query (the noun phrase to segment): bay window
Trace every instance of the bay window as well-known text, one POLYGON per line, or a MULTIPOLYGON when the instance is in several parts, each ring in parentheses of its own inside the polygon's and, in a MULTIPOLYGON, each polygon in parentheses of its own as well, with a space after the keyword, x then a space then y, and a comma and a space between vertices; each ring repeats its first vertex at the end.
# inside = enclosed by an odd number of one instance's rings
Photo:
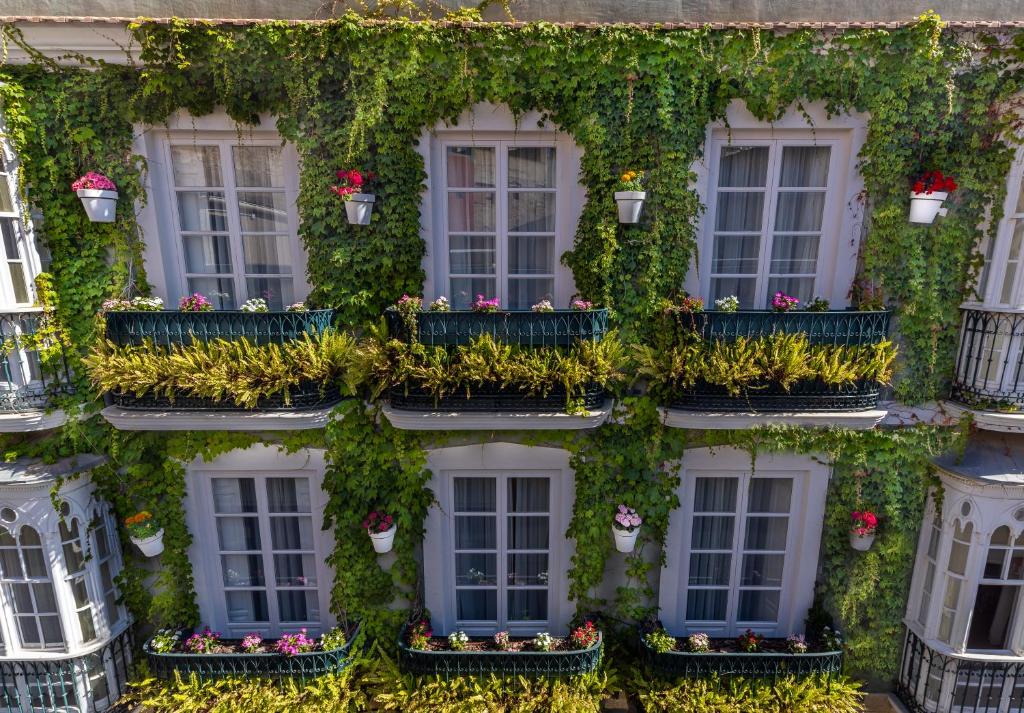
POLYGON ((65 650, 66 646, 49 562, 40 536, 36 529, 25 524, 16 533, 5 527, 0 527, 0 579, 7 602, 13 614, 20 648, 30 650, 65 650))

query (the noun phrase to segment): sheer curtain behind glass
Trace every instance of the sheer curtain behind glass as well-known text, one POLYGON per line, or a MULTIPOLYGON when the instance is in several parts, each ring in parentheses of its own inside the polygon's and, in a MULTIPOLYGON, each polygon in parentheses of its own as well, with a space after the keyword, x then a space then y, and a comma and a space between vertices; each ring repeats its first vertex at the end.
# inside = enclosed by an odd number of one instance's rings
POLYGON ((495 147, 448 146, 446 150, 446 188, 449 259, 450 298, 453 309, 467 309, 478 293, 490 298, 496 294, 497 253, 496 180, 497 172, 495 147))
POLYGON ((507 146, 508 180, 507 207, 508 221, 508 308, 515 310, 529 310, 532 305, 544 299, 553 300, 555 261, 556 200, 556 149, 552 147, 531 147, 507 146))
POLYGON ((711 300, 732 295, 738 296, 742 308, 753 308, 758 274, 769 162, 769 148, 765 146, 722 146, 719 155, 717 190, 712 257, 711 300))
POLYGON ((7 528, 0 528, 0 574, 8 601, 12 603, 21 647, 27 649, 65 649, 65 642, 48 562, 43 550, 42 542, 36 530, 28 526, 22 526, 16 539, 7 528))
POLYGON ((490 477, 453 477, 454 499, 453 515, 454 537, 456 617, 458 621, 498 622, 498 578, 497 479, 490 477))
POLYGON ((269 617, 261 536, 256 495, 256 487, 254 478, 213 478, 211 482, 215 517, 228 620, 232 622, 269 622, 269 617))

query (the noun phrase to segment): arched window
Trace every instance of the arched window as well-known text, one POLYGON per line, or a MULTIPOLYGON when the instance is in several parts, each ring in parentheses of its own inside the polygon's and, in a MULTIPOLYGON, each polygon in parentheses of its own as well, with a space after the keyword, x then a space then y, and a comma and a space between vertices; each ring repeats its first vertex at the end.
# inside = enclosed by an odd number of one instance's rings
POLYGON ((66 519, 70 513, 70 509, 66 503, 61 508, 62 517, 58 524, 61 540, 66 574, 65 579, 72 594, 83 643, 89 643, 97 638, 92 599, 90 595, 86 564, 86 559, 77 518, 66 519))
POLYGON ((942 602, 942 608, 938 636, 941 641, 947 644, 951 644, 957 612, 966 571, 966 567, 970 549, 970 542, 973 532, 973 526, 971 522, 962 523, 956 520, 947 566, 946 586, 942 602))
POLYGON ((36 530, 28 526, 22 526, 16 539, 6 528, 0 527, 0 579, 7 599, 12 605, 21 647, 27 649, 63 649, 65 645, 55 593, 41 540, 36 530))
POLYGON ((1013 537, 1010 528, 1004 525, 996 529, 991 536, 982 576, 977 589, 967 640, 967 648, 975 650, 1007 650, 1011 648, 1012 626, 1020 598, 1021 588, 1024 583, 1024 534, 1013 537))
POLYGON ((917 622, 924 628, 927 624, 927 617, 931 606, 932 596, 938 569, 938 554, 942 531, 942 524, 940 519, 936 516, 932 518, 928 533, 927 545, 923 552, 924 562, 924 580, 922 584, 920 600, 917 615, 917 622))
POLYGON ((107 619, 108 627, 112 632, 121 620, 122 616, 121 608, 117 602, 118 593, 114 581, 114 572, 117 564, 115 556, 116 546, 111 540, 115 531, 109 510, 103 509, 96 509, 93 514, 93 520, 92 531, 95 543, 93 554, 96 560, 98 579, 107 619))

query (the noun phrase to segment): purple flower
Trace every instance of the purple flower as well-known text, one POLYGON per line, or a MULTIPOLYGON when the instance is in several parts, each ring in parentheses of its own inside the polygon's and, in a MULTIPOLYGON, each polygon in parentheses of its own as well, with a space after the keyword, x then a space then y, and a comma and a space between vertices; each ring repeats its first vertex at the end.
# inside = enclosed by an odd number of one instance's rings
POLYGON ((777 312, 786 312, 793 308, 799 304, 799 300, 780 291, 775 293, 771 303, 773 310, 777 312))

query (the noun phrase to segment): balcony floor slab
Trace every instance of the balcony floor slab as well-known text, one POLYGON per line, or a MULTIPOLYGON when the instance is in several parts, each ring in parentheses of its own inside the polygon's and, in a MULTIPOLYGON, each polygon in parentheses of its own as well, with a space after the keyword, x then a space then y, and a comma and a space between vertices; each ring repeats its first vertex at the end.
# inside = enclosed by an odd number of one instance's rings
POLYGON ((383 406, 383 412, 394 427, 405 430, 443 431, 448 430, 579 430, 599 427, 607 418, 612 411, 612 401, 608 400, 600 409, 587 411, 583 414, 513 412, 503 412, 411 411, 395 409, 389 405, 383 406))
POLYGON ((111 425, 120 430, 135 431, 261 431, 318 429, 327 426, 334 405, 325 408, 297 411, 200 411, 127 409, 114 406, 105 407, 101 413, 111 425))
POLYGON ((67 420, 67 414, 62 410, 48 411, 36 410, 16 412, 0 412, 0 433, 15 433, 43 431, 61 427, 67 420))
POLYGON ((953 418, 960 419, 968 415, 972 418, 974 426, 984 430, 1011 433, 1024 433, 1024 411, 1018 412, 1005 412, 973 409, 962 404, 952 401, 944 401, 943 406, 945 411, 953 418))
POLYGON ((861 430, 866 430, 872 428, 888 415, 888 411, 879 409, 851 412, 802 412, 756 413, 687 411, 678 409, 660 408, 663 421, 668 427, 699 430, 725 430, 746 429, 767 425, 784 425, 808 427, 824 427, 833 426, 861 430))

